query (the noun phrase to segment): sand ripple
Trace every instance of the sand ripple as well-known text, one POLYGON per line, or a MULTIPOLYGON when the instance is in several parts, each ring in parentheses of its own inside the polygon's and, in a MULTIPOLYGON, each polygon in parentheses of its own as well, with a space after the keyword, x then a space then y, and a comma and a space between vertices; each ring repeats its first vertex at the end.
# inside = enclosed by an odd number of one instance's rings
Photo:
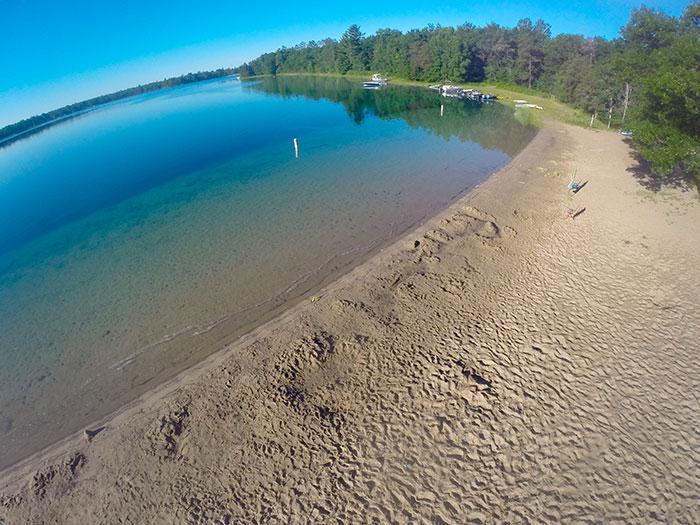
POLYGON ((512 165, 440 217, 327 290, 321 298, 233 348, 222 362, 165 397, 120 415, 90 442, 69 442, 59 456, 7 474, 0 502, 0 515, 9 523, 156 523, 699 523, 700 433, 697 420, 700 373, 697 344, 700 339, 700 207, 691 195, 654 196, 641 192, 625 170, 632 162, 628 148, 615 135, 553 125, 537 137, 512 165), (566 193, 566 178, 573 167, 590 182, 575 198, 566 193), (564 208, 575 206, 587 209, 574 222, 564 217, 564 208))

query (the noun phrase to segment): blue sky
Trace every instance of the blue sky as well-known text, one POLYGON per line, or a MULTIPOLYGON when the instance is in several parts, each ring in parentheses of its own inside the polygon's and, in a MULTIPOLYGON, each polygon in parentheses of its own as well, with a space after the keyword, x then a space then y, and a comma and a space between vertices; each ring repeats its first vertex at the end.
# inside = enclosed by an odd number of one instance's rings
MULTIPOLYGON (((479 26, 492 22, 511 27, 521 18, 543 19, 551 25, 553 33, 578 33, 590 36, 616 37, 638 0, 490 0, 483 2, 456 0, 450 2, 402 0, 383 1, 355 0, 345 2, 302 0, 239 2, 216 0, 185 1, 179 0, 122 1, 116 2, 77 0, 0 0, 0 126, 73 102, 139 84, 192 71, 237 65, 266 51, 312 39, 337 38, 349 24, 358 23, 367 34, 385 26, 404 30, 429 24, 458 25, 468 21, 479 26)), ((647 0, 644 4, 679 16, 689 0, 647 0)))

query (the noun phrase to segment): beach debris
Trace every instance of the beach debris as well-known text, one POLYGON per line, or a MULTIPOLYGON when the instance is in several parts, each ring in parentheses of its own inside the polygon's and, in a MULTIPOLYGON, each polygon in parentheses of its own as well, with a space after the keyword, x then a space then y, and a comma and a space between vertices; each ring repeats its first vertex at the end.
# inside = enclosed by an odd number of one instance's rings
POLYGON ((566 208, 565 215, 566 217, 571 219, 574 220, 585 211, 586 208, 566 208))
POLYGON ((315 295, 311 297, 311 302, 316 302, 320 301, 321 297, 320 295, 315 295))
POLYGON ((580 188, 579 182, 571 181, 568 186, 571 192, 575 194, 576 193, 577 193, 580 188))
POLYGON ((574 192, 575 194, 575 189, 578 188, 578 184, 575 180, 576 173, 578 168, 574 168, 572 171, 569 181, 568 186, 567 184, 568 189, 574 192))
POLYGON ((85 429, 84 432, 84 436, 87 441, 90 442, 100 433, 107 428, 105 427, 107 426, 103 426, 95 429, 85 429))
POLYGON ((579 192, 587 183, 587 182, 576 181, 576 168, 574 168, 570 177, 569 183, 568 183, 567 187, 571 193, 575 194, 579 192))

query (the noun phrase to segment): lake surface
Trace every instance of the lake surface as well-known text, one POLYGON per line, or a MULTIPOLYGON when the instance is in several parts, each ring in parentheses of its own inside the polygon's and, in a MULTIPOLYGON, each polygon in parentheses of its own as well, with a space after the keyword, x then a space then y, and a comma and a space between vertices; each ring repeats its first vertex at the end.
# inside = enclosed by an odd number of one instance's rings
POLYGON ((249 82, 226 79, 189 85, 119 101, 68 120, 0 149, 0 469, 92 422, 215 351, 327 283, 441 209, 506 164, 534 135, 534 130, 519 123, 507 106, 444 100, 428 89, 396 87, 366 92, 359 83, 335 78, 292 77, 249 82), (299 157, 294 156, 293 138, 299 139, 299 157))

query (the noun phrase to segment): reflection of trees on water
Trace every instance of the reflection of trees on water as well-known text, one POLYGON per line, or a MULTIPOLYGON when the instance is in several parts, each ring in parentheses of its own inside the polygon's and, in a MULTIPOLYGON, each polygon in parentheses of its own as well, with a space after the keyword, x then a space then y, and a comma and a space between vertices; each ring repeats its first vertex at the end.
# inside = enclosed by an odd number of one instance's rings
POLYGON ((359 81, 354 82, 345 78, 312 76, 286 76, 282 77, 267 77, 244 84, 247 88, 288 98, 301 96, 315 100, 323 99, 342 104, 351 118, 360 125, 366 116, 373 115, 383 119, 402 119, 412 127, 424 129, 447 140, 453 137, 476 143, 486 149, 498 149, 511 156, 516 155, 535 134, 535 129, 516 120, 511 109, 499 103, 484 103, 442 98, 435 92, 424 88, 397 86, 391 86, 378 90, 365 90, 359 81), (440 116, 440 104, 445 104, 444 115, 440 116))

